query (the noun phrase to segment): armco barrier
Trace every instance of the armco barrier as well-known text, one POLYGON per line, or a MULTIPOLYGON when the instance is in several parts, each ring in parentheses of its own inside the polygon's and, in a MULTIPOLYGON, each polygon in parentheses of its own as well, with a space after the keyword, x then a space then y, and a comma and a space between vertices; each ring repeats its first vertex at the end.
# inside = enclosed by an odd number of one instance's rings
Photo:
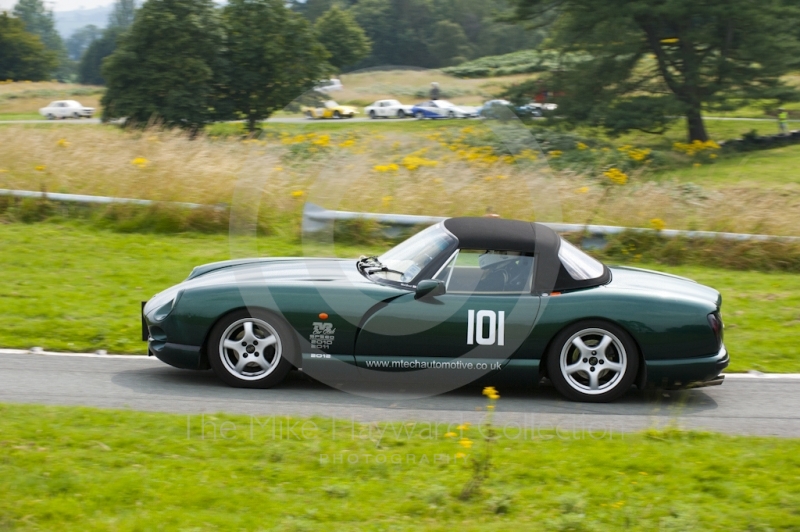
MULTIPOLYGON (((306 203, 304 208, 302 226, 304 232, 317 232, 326 228, 330 222, 359 219, 374 221, 387 226, 401 226, 430 225, 445 219, 445 217, 374 213, 361 213, 357 212, 328 210, 312 203, 306 203)), ((788 237, 768 235, 730 233, 726 232, 694 231, 671 230, 666 229, 659 231, 661 235, 672 238, 680 236, 688 238, 720 238, 728 240, 743 241, 753 240, 758 241, 781 241, 800 242, 800 237, 788 237)), ((560 233, 577 232, 586 233, 592 237, 604 238, 609 235, 619 234, 625 231, 646 232, 655 233, 656 229, 621 227, 617 226, 556 223, 543 223, 560 233)))

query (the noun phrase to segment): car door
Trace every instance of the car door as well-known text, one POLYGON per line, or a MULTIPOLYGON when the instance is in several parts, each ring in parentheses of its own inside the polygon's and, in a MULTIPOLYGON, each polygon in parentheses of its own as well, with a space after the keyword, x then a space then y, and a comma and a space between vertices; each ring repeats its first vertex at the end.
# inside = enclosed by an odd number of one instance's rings
POLYGON ((412 292, 390 301, 366 319, 356 339, 355 354, 358 367, 388 371, 403 371, 427 368, 464 371, 497 370, 503 367, 510 357, 525 353, 530 345, 530 337, 540 304, 540 298, 531 293, 535 257, 530 255, 480 250, 458 250, 435 277, 447 287, 444 295, 417 299, 412 292))

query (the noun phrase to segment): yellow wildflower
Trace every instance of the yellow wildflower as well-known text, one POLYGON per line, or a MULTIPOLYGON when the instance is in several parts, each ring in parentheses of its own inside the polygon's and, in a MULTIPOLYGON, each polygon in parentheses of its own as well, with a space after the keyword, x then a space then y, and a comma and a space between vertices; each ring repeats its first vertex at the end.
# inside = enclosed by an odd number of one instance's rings
POLYGON ((497 393, 497 390, 492 386, 488 386, 483 388, 482 394, 486 396, 492 395, 497 393))
POLYGON ((679 42, 679 39, 677 38, 666 38, 659 41, 663 44, 674 44, 679 42))
POLYGON ((580 150, 584 150, 588 149, 588 147, 585 143, 581 142, 578 142, 577 145, 577 149, 580 150))
POLYGON ((388 207, 391 203, 393 199, 393 196, 389 195, 388 196, 384 196, 382 199, 382 203, 384 207, 388 207))
POLYGON ((489 405, 487 405, 486 408, 489 411, 494 411, 495 409, 495 405, 491 404, 489 405))
POLYGON ((401 163, 404 167, 410 171, 413 171, 421 167, 425 166, 429 167, 433 167, 438 165, 438 161, 427 159, 413 154, 408 156, 404 157, 401 163))
POLYGON ((662 219, 658 218, 654 218, 649 221, 651 222, 650 223, 651 227, 657 231, 661 231, 665 229, 666 225, 664 221, 662 219))
POLYGON ((462 431, 467 430, 470 428, 471 424, 469 423, 463 423, 465 424, 458 425, 456 428, 457 430, 462 431))
POLYGON ((291 193, 292 197, 296 198, 300 198, 304 196, 305 195, 305 191, 301 190, 296 190, 291 193))
POLYGON ((473 441, 467 438, 462 438, 459 442, 460 445, 465 448, 471 448, 473 444, 473 441))
POLYGON ((584 186, 577 189, 577 192, 583 194, 588 193, 589 189, 590 190, 588 186, 584 186))
POLYGON ((140 168, 144 168, 148 163, 149 162, 146 158, 142 157, 135 157, 131 162, 131 164, 140 168))
POLYGON ((444 434, 444 437, 449 438, 453 438, 457 436, 458 435, 454 432, 448 432, 444 434))
POLYGON ((58 140, 56 144, 59 147, 68 147, 70 143, 69 143, 66 139, 62 138, 58 140))
POLYGON ((355 144, 355 140, 351 139, 347 139, 339 144, 339 147, 345 148, 353 146, 355 144))
POLYGON ((553 158, 557 158, 561 156, 564 153, 560 150, 553 150, 547 153, 553 158))
POLYGON ((617 168, 612 168, 602 173, 609 179, 609 180, 618 185, 622 185, 626 184, 628 180, 628 176, 623 172, 617 168))
POLYGON ((36 165, 34 169, 41 172, 46 170, 46 166, 44 165, 36 165))
POLYGON ((325 147, 329 145, 330 140, 330 136, 326 134, 327 135, 323 135, 319 136, 313 140, 312 139, 312 144, 319 146, 325 147))
POLYGON ((459 452, 455 454, 455 458, 458 459, 464 458, 467 456, 463 453, 459 452))

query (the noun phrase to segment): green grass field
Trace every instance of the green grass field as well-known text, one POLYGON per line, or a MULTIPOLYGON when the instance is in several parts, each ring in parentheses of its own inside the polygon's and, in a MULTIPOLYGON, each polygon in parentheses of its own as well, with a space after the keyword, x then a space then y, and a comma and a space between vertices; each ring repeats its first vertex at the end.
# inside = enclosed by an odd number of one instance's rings
MULTIPOLYGON (((231 258, 231 245, 227 235, 184 234, 180 235, 124 234, 88 228, 73 224, 41 223, 0 225, 0 241, 4 242, 0 260, 0 346, 14 348, 42 347, 53 350, 90 351, 101 349, 119 353, 144 353, 145 346, 140 340, 139 302, 184 279, 195 265, 231 258)), ((775 372, 800 372, 800 357, 796 348, 800 327, 800 275, 734 271, 702 267, 653 267, 660 270, 687 276, 719 289, 724 297, 723 313, 726 323, 726 343, 732 355, 731 371, 754 369, 775 372)), ((307 252, 297 239, 274 236, 260 239, 257 245, 259 254, 273 256, 299 256, 307 252)), ((382 251, 374 248, 345 247, 335 250, 342 257, 382 251)))
POLYGON ((486 445, 475 426, 461 431, 452 425, 411 424, 353 425, 348 421, 223 415, 187 416, 78 408, 0 405, 0 529, 91 530, 246 530, 314 531, 337 527, 344 530, 443 530, 488 531, 523 530, 797 530, 800 525, 800 495, 795 474, 800 466, 800 440, 724 436, 673 430, 652 430, 639 434, 622 434, 610 428, 565 433, 537 430, 500 436, 494 447, 490 476, 477 493, 465 501, 458 497, 470 474, 470 458, 483 455, 486 445), (459 444, 462 436, 475 442, 470 449, 459 444), (443 436, 453 430, 457 437, 443 436))

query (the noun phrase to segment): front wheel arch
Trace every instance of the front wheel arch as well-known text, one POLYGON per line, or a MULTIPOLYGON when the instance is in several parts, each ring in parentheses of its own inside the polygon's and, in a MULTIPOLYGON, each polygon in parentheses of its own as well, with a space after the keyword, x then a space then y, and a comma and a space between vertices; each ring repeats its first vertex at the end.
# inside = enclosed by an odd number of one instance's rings
POLYGON ((288 354, 285 358, 291 363, 294 368, 300 368, 301 355, 300 350, 301 342, 301 338, 293 326, 282 316, 278 313, 270 309, 263 307, 253 307, 243 306, 231 309, 217 317, 210 325, 206 331, 201 346, 201 355, 199 369, 204 370, 211 369, 209 358, 209 342, 211 334, 215 327, 224 319, 235 313, 243 311, 254 312, 263 312, 270 315, 273 318, 281 322, 292 332, 294 344, 298 352, 288 354))

